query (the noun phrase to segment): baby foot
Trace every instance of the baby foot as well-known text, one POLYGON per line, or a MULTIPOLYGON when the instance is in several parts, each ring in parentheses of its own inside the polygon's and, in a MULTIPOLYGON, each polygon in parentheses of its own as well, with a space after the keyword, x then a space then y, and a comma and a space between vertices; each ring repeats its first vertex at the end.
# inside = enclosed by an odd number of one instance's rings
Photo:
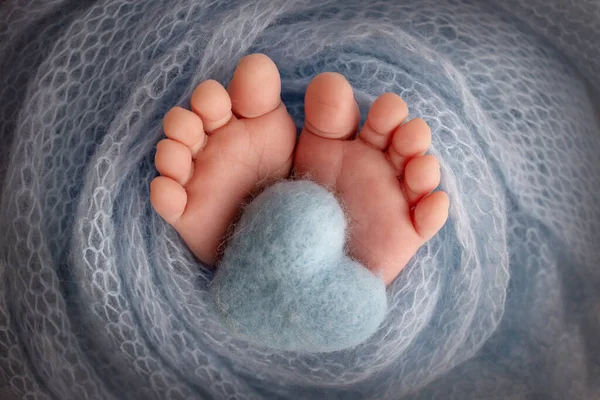
POLYGON ((305 97, 305 125, 301 134, 295 155, 294 168, 297 176, 306 176, 331 189, 338 195, 349 217, 349 254, 372 270, 382 275, 386 284, 390 284, 420 247, 440 230, 448 216, 449 200, 445 192, 432 192, 440 183, 439 161, 433 156, 424 154, 431 142, 430 129, 422 119, 414 119, 403 124, 408 115, 407 106, 399 96, 386 92, 374 102, 358 138, 354 138, 360 119, 359 111, 350 85, 343 76, 335 73, 323 73, 314 78, 307 89, 305 97))
POLYGON ((191 111, 178 107, 171 109, 164 118, 164 130, 167 138, 158 143, 155 161, 155 166, 161 175, 151 182, 151 203, 158 214, 175 228, 199 260, 211 265, 217 260, 220 245, 246 198, 259 188, 289 175, 296 138, 295 126, 280 98, 281 83, 279 73, 274 63, 266 55, 254 54, 241 59, 227 90, 213 79, 202 82, 194 91, 191 100, 191 111))

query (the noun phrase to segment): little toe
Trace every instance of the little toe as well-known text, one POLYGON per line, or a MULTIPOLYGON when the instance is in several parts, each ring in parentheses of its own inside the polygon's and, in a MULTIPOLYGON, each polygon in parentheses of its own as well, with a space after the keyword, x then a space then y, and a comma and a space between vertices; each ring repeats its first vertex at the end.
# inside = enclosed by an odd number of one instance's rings
POLYGON ((166 136, 170 139, 187 146, 190 150, 193 159, 196 157, 198 151, 203 148, 206 142, 206 136, 204 132, 203 125, 201 118, 195 113, 180 107, 173 107, 165 116, 163 122, 164 129, 166 136))
POLYGON ((168 223, 175 226, 183 213, 187 203, 187 194, 184 188, 177 182, 164 176, 159 176, 152 181, 150 185, 150 200, 153 207, 158 214, 168 223))
POLYGON ((404 173, 403 183, 408 202, 411 207, 435 189, 440 184, 440 171, 439 162, 435 156, 429 155, 415 157, 407 163, 404 173))
POLYGON ((419 118, 415 118, 402 125, 394 132, 388 152, 390 160, 397 172, 398 176, 402 177, 405 168, 408 162, 414 157, 423 155, 429 147, 431 143, 431 132, 429 127, 423 119, 419 118))
POLYGON ((370 109, 365 123, 358 137, 376 148, 383 151, 390 145, 392 134, 404 121, 408 116, 408 109, 406 103, 399 96, 394 93, 385 93, 375 100, 370 109))
POLYGON ((227 124, 233 117, 231 99, 223 86, 215 80, 207 80, 198 85, 192 94, 191 103, 191 108, 202 120, 205 132, 211 133, 227 124))
POLYGON ((360 119, 360 114, 358 106, 354 98, 352 87, 343 75, 336 73, 326 72, 318 75, 308 85, 305 96, 305 130, 318 136, 331 139, 346 139, 354 137, 357 131, 360 119))
POLYGON ((183 144, 170 139, 165 139, 158 142, 155 158, 155 166, 159 173, 163 176, 171 179, 176 182, 181 186, 185 186, 192 174, 193 168, 192 158, 190 148, 183 144))
POLYGON ((232 103, 233 111, 237 116, 245 118, 254 118, 268 113, 276 109, 281 103, 280 95, 281 89, 281 85, 279 72, 275 64, 270 58, 263 54, 251 54, 241 59, 235 71, 232 79, 227 89, 232 103))
POLYGON ((448 218, 449 206, 449 199, 447 194, 441 191, 437 191, 423 198, 415 207, 413 215, 413 223, 415 228, 421 239, 425 242, 431 239, 443 226, 448 218))

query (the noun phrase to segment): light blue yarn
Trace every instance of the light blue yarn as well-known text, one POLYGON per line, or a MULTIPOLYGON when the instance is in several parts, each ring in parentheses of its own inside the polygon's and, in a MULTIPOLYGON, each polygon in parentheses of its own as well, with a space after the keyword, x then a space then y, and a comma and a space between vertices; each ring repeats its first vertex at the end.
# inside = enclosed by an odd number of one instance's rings
POLYGON ((332 399, 599 399, 600 395, 599 337, 600 237, 600 123, 597 115, 600 61, 600 3, 594 0, 391 0, 366 2, 362 0, 271 0, 255 1, 153 0, 6 0, 0 3, 0 302, 0 399, 75 399, 332 399), (199 266, 174 231, 151 210, 147 187, 154 176, 153 148, 163 135, 161 119, 173 104, 187 106, 194 85, 208 77, 227 83, 240 56, 259 51, 271 56, 281 70, 283 99, 300 128, 303 121, 303 95, 309 80, 320 71, 336 71, 348 76, 364 116, 370 103, 385 90, 399 93, 408 103, 412 117, 422 116, 433 129, 432 151, 442 164, 442 187, 452 198, 449 223, 422 249, 388 290, 388 312, 378 331, 358 347, 320 355, 270 350, 239 337, 221 322, 213 306, 213 271, 199 266))
POLYGON ((251 341, 267 347, 290 351, 311 352, 329 352, 358 345, 374 334, 384 318, 387 308, 386 288, 383 280, 345 255, 346 220, 343 212, 335 197, 325 189, 309 181, 280 182, 267 189, 247 207, 229 243, 223 259, 219 265, 212 288, 216 298, 218 309, 232 329, 251 341))

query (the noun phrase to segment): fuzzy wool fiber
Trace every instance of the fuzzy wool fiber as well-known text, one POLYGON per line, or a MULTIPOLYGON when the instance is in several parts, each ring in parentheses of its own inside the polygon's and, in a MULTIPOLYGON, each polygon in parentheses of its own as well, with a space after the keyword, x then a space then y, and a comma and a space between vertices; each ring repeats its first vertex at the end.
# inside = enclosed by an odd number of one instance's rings
POLYGON ((600 3, 595 0, 293 0, 151 0, 5 0, 0 3, 0 367, 0 399, 344 399, 600 399, 600 170, 600 80, 600 3), (161 118, 174 105, 187 106, 194 86, 209 77, 227 84, 240 57, 252 52, 264 52, 276 62, 282 74, 283 100, 300 128, 303 120, 303 96, 309 80, 321 71, 339 71, 351 81, 363 115, 377 95, 390 90, 404 97, 413 117, 423 117, 433 129, 431 152, 441 160, 442 185, 451 198, 450 220, 438 235, 421 249, 387 291, 388 309, 378 330, 361 344, 342 351, 315 353, 275 350, 239 337, 214 309, 213 271, 198 264, 174 230, 151 210, 148 184, 157 173, 153 166, 154 146, 163 136, 161 118))
POLYGON ((227 246, 223 260, 219 263, 212 287, 215 294, 217 310, 234 331, 251 342, 270 348, 307 353, 341 350, 358 345, 375 333, 385 316, 387 309, 386 288, 382 277, 378 277, 359 263, 347 257, 345 253, 347 222, 343 211, 335 196, 324 188, 309 180, 281 182, 269 187, 248 205, 227 246))

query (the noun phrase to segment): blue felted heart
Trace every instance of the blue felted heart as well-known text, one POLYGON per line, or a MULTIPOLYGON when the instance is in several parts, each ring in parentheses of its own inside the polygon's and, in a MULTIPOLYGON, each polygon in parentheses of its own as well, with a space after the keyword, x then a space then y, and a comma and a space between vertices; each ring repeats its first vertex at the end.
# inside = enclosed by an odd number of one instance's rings
POLYGON ((213 289, 217 306, 226 324, 251 342, 277 349, 307 352, 325 352, 339 350, 357 345, 373 334, 384 318, 387 308, 386 289, 383 280, 360 264, 345 255, 346 221, 343 211, 333 194, 311 181, 284 181, 269 187, 248 205, 229 243, 216 274, 213 289))

